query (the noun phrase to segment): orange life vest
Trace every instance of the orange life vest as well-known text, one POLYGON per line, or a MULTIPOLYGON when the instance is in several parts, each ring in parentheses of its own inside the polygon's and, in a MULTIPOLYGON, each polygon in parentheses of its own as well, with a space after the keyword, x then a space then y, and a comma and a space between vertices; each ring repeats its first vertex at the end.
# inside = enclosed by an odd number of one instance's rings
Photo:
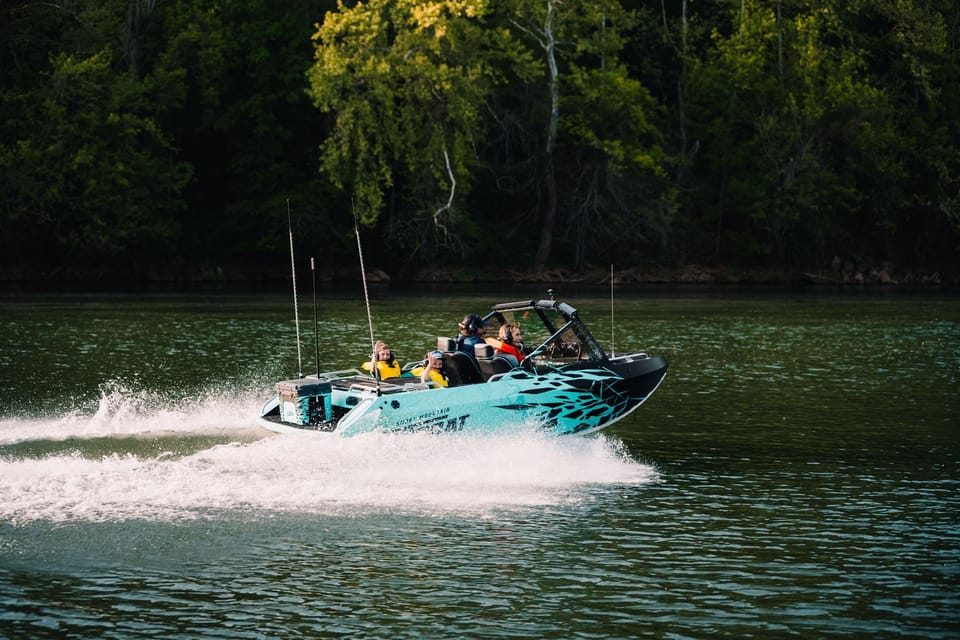
POLYGON ((524 358, 524 355, 522 351, 513 345, 502 341, 498 349, 503 353, 516 357, 518 362, 522 362, 524 358))

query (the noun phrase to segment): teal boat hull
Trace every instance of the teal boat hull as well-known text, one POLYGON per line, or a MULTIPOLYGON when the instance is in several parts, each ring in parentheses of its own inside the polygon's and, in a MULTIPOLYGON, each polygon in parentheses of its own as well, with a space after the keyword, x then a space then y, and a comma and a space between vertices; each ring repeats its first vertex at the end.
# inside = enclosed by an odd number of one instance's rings
POLYGON ((531 428, 559 435, 593 433, 610 426, 634 412, 656 391, 666 375, 667 363, 663 357, 641 353, 608 357, 571 305, 551 299, 496 304, 482 322, 506 324, 522 319, 529 326, 541 321, 540 334, 545 336, 538 346, 523 351, 523 361, 499 355, 486 342, 475 347, 473 356, 457 350, 448 338, 437 339, 449 387, 438 387, 410 376, 379 381, 354 369, 277 382, 276 395, 268 400, 260 411, 259 424, 275 432, 318 431, 349 435, 371 432, 458 432, 491 433, 531 428))
POLYGON ((315 397, 305 399, 323 407, 324 413, 314 424, 297 425, 281 420, 282 404, 279 395, 270 399, 261 410, 260 423, 271 431, 284 432, 311 430, 350 435, 367 432, 467 432, 490 433, 529 428, 557 434, 588 434, 610 426, 638 409, 658 387, 665 377, 667 366, 662 357, 627 357, 611 360, 609 366, 533 372, 518 368, 490 381, 453 388, 431 388, 416 383, 392 384, 388 380, 378 385, 372 377, 362 376, 335 379, 324 384, 322 378, 304 378, 305 383, 316 381, 315 397), (626 367, 633 371, 629 379, 617 372, 626 367))

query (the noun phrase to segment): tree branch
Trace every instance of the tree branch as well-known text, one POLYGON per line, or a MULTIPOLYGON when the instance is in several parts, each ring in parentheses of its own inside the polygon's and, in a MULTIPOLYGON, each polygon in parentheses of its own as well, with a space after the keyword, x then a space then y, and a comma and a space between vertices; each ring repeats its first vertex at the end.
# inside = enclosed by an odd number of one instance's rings
POLYGON ((447 245, 450 237, 450 233, 441 216, 452 208, 454 198, 457 184, 456 179, 451 164, 448 151, 445 144, 443 152, 447 173, 451 183, 447 202, 436 210, 433 215, 433 224, 443 232, 443 246, 447 245))

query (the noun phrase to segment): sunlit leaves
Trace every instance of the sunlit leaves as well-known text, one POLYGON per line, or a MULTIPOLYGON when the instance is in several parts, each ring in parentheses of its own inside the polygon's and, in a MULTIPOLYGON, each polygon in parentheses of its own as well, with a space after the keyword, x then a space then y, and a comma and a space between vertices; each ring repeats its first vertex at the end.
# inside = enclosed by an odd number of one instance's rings
POLYGON ((665 155, 657 143, 659 133, 650 117, 656 110, 656 103, 645 88, 637 81, 629 77, 622 66, 610 64, 606 69, 594 69, 572 66, 567 80, 570 91, 564 103, 564 128, 576 142, 602 151, 622 167, 642 168, 663 176, 665 155))
POLYGON ((319 108, 334 115, 335 124, 323 147, 323 167, 336 184, 353 192, 361 221, 372 225, 382 212, 385 191, 402 183, 409 188, 431 182, 434 202, 442 201, 455 182, 465 189, 469 181, 466 167, 473 162, 474 139, 479 125, 479 110, 494 74, 484 58, 488 36, 481 21, 486 11, 486 1, 452 0, 429 2, 410 0, 374 0, 348 7, 341 1, 336 12, 329 12, 315 34, 316 61, 309 73, 310 93, 319 108))

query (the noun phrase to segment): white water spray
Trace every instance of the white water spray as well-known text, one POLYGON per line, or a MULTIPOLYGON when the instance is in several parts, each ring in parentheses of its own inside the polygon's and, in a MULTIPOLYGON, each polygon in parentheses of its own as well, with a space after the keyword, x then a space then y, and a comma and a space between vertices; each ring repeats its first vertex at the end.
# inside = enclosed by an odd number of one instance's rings
POLYGON ((226 396, 164 408, 147 409, 156 399, 107 394, 94 416, 73 414, 45 419, 0 421, 0 432, 4 437, 0 459, 0 522, 19 524, 35 521, 121 521, 135 519, 170 521, 214 517, 228 510, 258 517, 280 512, 344 515, 377 511, 436 514, 454 513, 484 517, 499 510, 576 503, 599 484, 641 484, 657 480, 656 470, 629 457, 619 440, 603 436, 587 438, 547 436, 518 427, 517 433, 497 436, 368 433, 352 437, 310 432, 276 436, 253 426, 256 402, 252 391, 237 397, 226 396))

